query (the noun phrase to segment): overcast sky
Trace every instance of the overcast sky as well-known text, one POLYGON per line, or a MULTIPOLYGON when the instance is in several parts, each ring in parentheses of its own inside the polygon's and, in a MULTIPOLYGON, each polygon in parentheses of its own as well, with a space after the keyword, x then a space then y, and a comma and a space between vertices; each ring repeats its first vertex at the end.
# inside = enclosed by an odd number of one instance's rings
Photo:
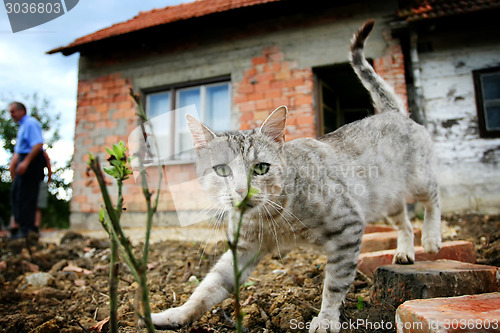
MULTIPOLYGON (((62 166, 71 157, 73 150, 74 124, 76 105, 78 63, 79 53, 64 57, 61 53, 47 56, 46 52, 57 47, 67 45, 76 39, 101 29, 132 18, 142 11, 174 5, 193 0, 149 0, 145 1, 129 0, 80 0, 75 7, 64 15, 42 25, 21 32, 13 33, 8 19, 6 8, 0 4, 0 101, 4 103, 13 99, 20 100, 22 96, 37 93, 42 97, 48 98, 52 105, 54 113, 61 112, 61 119, 60 130, 62 139, 49 153, 52 159, 62 166)), ((0 149, 0 164, 5 164, 8 158, 6 153, 0 149)))

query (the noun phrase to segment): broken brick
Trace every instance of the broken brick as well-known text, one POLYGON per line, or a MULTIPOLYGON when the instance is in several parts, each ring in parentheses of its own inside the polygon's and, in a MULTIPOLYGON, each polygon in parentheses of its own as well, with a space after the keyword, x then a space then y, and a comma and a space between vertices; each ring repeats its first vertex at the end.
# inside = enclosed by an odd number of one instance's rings
MULTIPOLYGON (((430 254, 425 252, 422 246, 415 247, 415 257, 416 261, 431 261, 443 259, 453 260, 470 263, 476 263, 476 255, 474 250, 474 246, 471 242, 463 241, 451 241, 447 242, 444 242, 440 251, 436 254, 430 254)), ((372 276, 376 269, 380 266, 392 264, 392 261, 395 254, 396 250, 387 250, 385 251, 380 251, 368 253, 361 253, 358 260, 358 269, 365 274, 369 276, 372 276)))
POLYGON ((437 333, 466 332, 496 332, 500 331, 500 293, 487 293, 485 294, 471 295, 455 297, 408 301, 399 306, 396 312, 396 323, 398 328, 398 332, 405 333, 437 333))

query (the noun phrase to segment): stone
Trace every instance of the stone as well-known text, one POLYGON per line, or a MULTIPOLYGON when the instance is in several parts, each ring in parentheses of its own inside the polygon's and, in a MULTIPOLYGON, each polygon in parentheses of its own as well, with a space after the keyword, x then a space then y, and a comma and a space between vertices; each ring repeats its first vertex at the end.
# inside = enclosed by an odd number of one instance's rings
POLYGON ((483 294, 444 298, 439 298, 420 300, 413 300, 407 301, 398 307, 396 314, 396 324, 398 328, 398 333, 431 333, 466 332, 500 332, 500 293, 486 293, 483 294))
POLYGON ((449 260, 431 261, 418 262, 412 265, 389 265, 379 267, 375 273, 372 291, 372 300, 377 304, 389 304, 396 307, 408 300, 467 295, 500 291, 499 267, 472 264, 449 260))

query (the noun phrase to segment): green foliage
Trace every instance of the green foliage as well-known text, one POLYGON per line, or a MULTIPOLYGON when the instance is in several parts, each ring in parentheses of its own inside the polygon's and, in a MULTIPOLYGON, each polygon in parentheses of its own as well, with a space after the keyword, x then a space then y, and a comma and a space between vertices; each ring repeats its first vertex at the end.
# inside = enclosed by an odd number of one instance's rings
POLYGON ((110 157, 108 160, 111 166, 107 167, 103 167, 104 172, 118 180, 121 181, 128 179, 132 172, 130 165, 130 157, 128 160, 125 154, 127 149, 122 141, 120 141, 119 144, 114 144, 112 148, 113 149, 105 148, 110 157))
POLYGON ((358 310, 359 310, 363 309, 364 305, 364 302, 362 297, 360 296, 358 296, 358 300, 357 305, 356 304, 358 310))
MULTIPOLYGON (((18 124, 12 120, 9 111, 9 105, 12 101, 17 100, 25 104, 28 114, 38 119, 41 125, 44 135, 46 147, 51 148, 54 143, 60 139, 59 130, 59 125, 60 113, 54 113, 53 108, 49 100, 35 93, 32 95, 26 95, 21 98, 17 98, 9 97, 8 99, 4 96, 0 98, 0 149, 4 149, 10 156, 13 154, 18 128, 18 124)), ((53 170, 52 176, 52 180, 49 186, 48 208, 43 211, 42 227, 65 228, 69 228, 69 203, 66 198, 61 198, 58 193, 60 188, 66 192, 70 190, 70 183, 67 183, 62 177, 63 172, 70 168, 70 160, 66 166, 53 170)), ((0 166, 0 222, 7 226, 9 222, 11 214, 10 200, 11 178, 8 169, 8 165, 0 166)))
MULTIPOLYGON (((55 114, 52 110, 53 108, 49 100, 44 97, 40 97, 36 92, 32 95, 27 95, 22 97, 19 101, 25 105, 27 109, 27 113, 39 120, 46 142, 47 147, 51 148, 55 142, 60 139, 58 123, 60 118, 60 113, 55 114)), ((1 105, 0 114, 0 138, 3 142, 2 146, 8 153, 12 154, 14 149, 18 125, 12 120, 8 109, 10 102, 14 101, 13 97, 7 101, 5 97, 0 100, 1 105)))

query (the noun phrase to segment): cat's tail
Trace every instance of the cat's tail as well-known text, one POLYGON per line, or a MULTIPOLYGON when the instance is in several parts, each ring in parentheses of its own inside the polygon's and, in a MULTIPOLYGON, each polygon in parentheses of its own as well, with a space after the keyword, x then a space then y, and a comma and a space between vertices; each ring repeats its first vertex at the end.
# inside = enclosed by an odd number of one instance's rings
POLYGON ((396 111, 408 115, 403 104, 399 97, 395 94, 394 89, 386 82, 374 71, 373 67, 369 64, 364 55, 364 44, 374 25, 374 20, 367 20, 353 37, 351 41, 351 48, 350 57, 351 65, 364 86, 368 90, 370 94, 377 112, 396 111))

